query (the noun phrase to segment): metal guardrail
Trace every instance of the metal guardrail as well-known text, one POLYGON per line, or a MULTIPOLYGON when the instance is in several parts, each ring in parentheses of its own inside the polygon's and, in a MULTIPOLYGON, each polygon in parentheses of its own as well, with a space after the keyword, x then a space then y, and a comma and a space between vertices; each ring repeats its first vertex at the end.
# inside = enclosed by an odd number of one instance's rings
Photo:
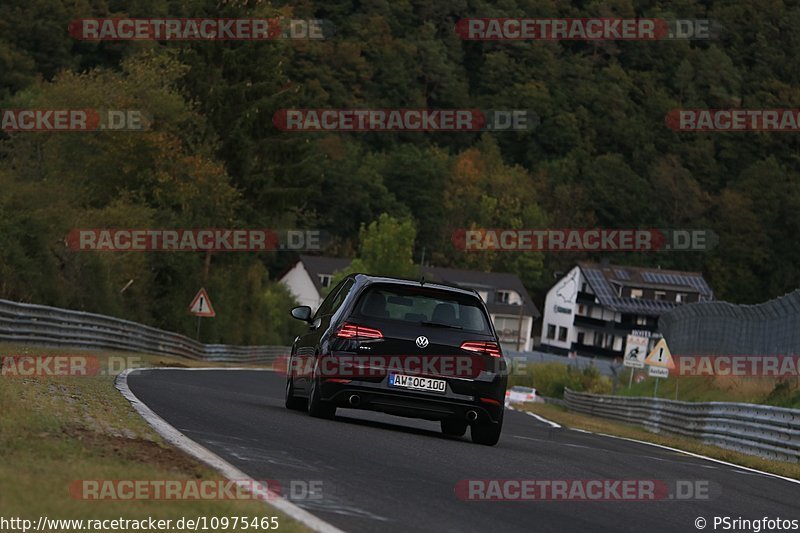
POLYGON ((543 396, 539 396, 544 402, 545 403, 555 405, 563 407, 566 407, 566 401, 562 399, 551 397, 543 396))
POLYGON ((236 346, 200 343, 185 336, 130 321, 103 315, 40 305, 18 303, 0 299, 0 341, 51 347, 67 347, 141 352, 177 356, 206 361, 241 363, 272 363, 278 356, 290 353, 288 347, 274 346, 236 346))
POLYGON ((564 395, 567 408, 573 411, 640 425, 655 433, 668 433, 692 437, 716 446, 766 458, 796 463, 800 462, 800 410, 753 404, 721 402, 686 402, 653 398, 610 396, 578 392, 567 389, 564 395))

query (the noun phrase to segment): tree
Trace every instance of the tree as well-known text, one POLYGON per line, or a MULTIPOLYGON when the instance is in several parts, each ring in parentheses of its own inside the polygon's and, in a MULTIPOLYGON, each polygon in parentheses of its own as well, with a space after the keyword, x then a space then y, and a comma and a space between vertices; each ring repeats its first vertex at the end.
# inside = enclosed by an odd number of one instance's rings
POLYGON ((413 221, 409 218, 397 219, 383 212, 375 221, 366 226, 362 225, 359 234, 359 250, 357 256, 347 268, 335 273, 330 287, 333 287, 347 275, 353 273, 363 273, 373 275, 407 278, 413 278, 417 276, 417 269, 413 260, 413 251, 416 232, 413 221))

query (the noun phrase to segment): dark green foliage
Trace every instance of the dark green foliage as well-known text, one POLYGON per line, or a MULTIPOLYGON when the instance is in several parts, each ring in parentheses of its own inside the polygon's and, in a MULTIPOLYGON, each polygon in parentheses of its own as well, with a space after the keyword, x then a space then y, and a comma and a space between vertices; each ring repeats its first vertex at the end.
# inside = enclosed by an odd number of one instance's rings
POLYGON ((443 266, 514 271, 538 295, 550 285, 553 271, 562 271, 577 260, 602 258, 592 254, 465 254, 451 245, 453 230, 472 227, 556 228, 621 227, 709 228, 720 236, 720 245, 709 253, 613 254, 612 261, 704 271, 719 298, 746 303, 762 301, 795 289, 800 281, 800 228, 799 137, 793 133, 678 134, 664 126, 665 113, 680 107, 797 108, 800 104, 800 40, 793 30, 800 21, 800 7, 780 2, 615 2, 462 1, 293 2, 109 0, 8 0, 0 8, 0 107, 142 108, 155 117, 152 131, 142 134, 13 134, 0 137, 0 297, 114 314, 191 334, 195 324, 185 307, 199 286, 205 285, 218 309, 218 319, 204 321, 204 340, 243 343, 285 343, 291 341, 290 298, 273 280, 294 258, 283 254, 158 254, 75 254, 65 249, 62 238, 71 228, 121 226, 320 228, 334 235, 333 252, 352 256, 360 246, 358 233, 385 213, 397 220, 409 219, 416 231, 412 258, 443 266), (328 41, 212 42, 78 42, 66 33, 70 20, 94 16, 269 17, 276 15, 331 18, 338 32, 328 41), (533 110, 541 122, 534 131, 498 133, 281 133, 271 123, 276 109, 291 108, 455 107, 533 110), (456 19, 471 16, 711 18, 725 28, 716 41, 612 42, 464 42, 454 34, 456 19))

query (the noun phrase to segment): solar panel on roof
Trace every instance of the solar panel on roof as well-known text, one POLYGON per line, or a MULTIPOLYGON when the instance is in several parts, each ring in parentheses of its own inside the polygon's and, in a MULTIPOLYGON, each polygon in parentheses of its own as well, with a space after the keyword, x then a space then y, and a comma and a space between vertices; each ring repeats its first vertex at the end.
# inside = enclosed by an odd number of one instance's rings
POLYGON ((629 280, 631 279, 630 274, 627 270, 621 269, 614 269, 614 272, 617 279, 624 280, 629 280))
POLYGON ((699 277, 692 277, 690 280, 691 286, 696 289, 703 294, 710 294, 710 289, 704 279, 699 277))
POLYGON ((706 292, 707 288, 704 280, 697 276, 692 276, 673 274, 669 274, 657 272, 645 272, 641 275, 646 282, 680 286, 690 286, 696 288, 702 292, 706 292))
POLYGON ((635 299, 628 298, 624 299, 618 299, 619 301, 615 306, 616 309, 622 312, 639 313, 660 314, 675 307, 674 302, 644 299, 635 299))
POLYGON ((601 303, 608 303, 615 295, 612 291, 607 281, 600 270, 587 269, 583 271, 595 292, 596 296, 600 299, 601 303))

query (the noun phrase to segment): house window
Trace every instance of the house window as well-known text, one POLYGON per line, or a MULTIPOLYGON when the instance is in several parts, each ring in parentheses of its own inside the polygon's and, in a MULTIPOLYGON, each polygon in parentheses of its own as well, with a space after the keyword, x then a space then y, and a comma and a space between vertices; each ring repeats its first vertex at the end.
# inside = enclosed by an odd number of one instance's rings
POLYGON ((502 342, 516 342, 519 336, 519 331, 520 321, 518 317, 507 317, 495 316, 493 322, 502 342))
POLYGON ((687 294, 683 293, 678 293, 677 292, 675 301, 678 303, 682 303, 687 301, 687 294))
POLYGON ((612 335, 607 335, 606 338, 606 342, 605 347, 609 349, 613 349, 613 345, 615 341, 615 337, 612 335))
POLYGON ((555 339, 556 327, 556 326, 551 324, 547 326, 547 338, 550 339, 555 339))
POLYGON ((583 345, 585 336, 584 332, 579 332, 577 335, 577 343, 581 345, 583 345))
POLYGON ((319 277, 320 285, 324 288, 326 288, 330 286, 332 278, 332 275, 326 274, 319 274, 318 277, 319 277))
POLYGON ((666 298, 666 292, 662 291, 655 291, 654 298, 656 300, 665 300, 666 298))
POLYGON ((584 315, 585 313, 585 306, 581 304, 581 305, 578 306, 578 315, 584 315))
POLYGON ((506 304, 510 303, 510 291, 506 291, 500 290, 496 292, 496 303, 499 303, 506 304))
POLYGON ((641 289, 631 289, 631 292, 630 297, 633 298, 642 298, 643 294, 643 290, 641 289))
POLYGON ((594 334, 593 345, 596 346, 602 347, 603 338, 603 334, 599 332, 595 332, 594 334))
POLYGON ((565 327, 559 327, 559 341, 564 342, 566 342, 567 338, 567 328, 565 327))
POLYGON ((635 321, 636 325, 642 326, 647 325, 647 318, 643 316, 637 316, 635 321))

